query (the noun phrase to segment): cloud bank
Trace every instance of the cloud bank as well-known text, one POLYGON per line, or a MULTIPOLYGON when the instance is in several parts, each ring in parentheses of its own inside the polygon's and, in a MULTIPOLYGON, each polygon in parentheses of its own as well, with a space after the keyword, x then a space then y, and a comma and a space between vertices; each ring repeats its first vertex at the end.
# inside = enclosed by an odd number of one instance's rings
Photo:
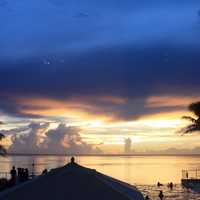
POLYGON ((57 128, 49 130, 49 123, 32 123, 27 126, 16 130, 3 131, 4 134, 11 136, 12 143, 8 150, 9 153, 14 153, 25 154, 23 153, 32 154, 96 154, 102 152, 98 148, 84 142, 82 140, 79 133, 79 129, 75 127, 70 127, 63 124, 59 124, 57 128))
POLYGON ((27 103, 32 99, 49 99, 55 102, 61 102, 67 105, 74 100, 77 104, 74 107, 81 109, 87 113, 91 113, 95 115, 112 115, 109 117, 124 120, 136 119, 141 116, 154 113, 185 109, 188 104, 176 103, 175 105, 157 106, 152 107, 148 106, 148 99, 152 97, 169 96, 180 99, 186 96, 190 96, 195 98, 199 96, 199 89, 200 81, 198 75, 200 72, 200 62, 198 50, 191 49, 187 50, 183 49, 168 49, 158 48, 146 50, 142 50, 138 52, 133 49, 125 48, 104 50, 97 52, 91 52, 78 57, 70 58, 68 62, 60 64, 56 62, 50 65, 44 66, 38 61, 32 60, 11 64, 7 64, 0 66, 0 108, 2 112, 19 117, 41 117, 40 113, 35 111, 48 110, 48 105, 43 102, 39 105, 27 103), (171 53, 168 57, 167 63, 164 55, 167 50, 171 53), (121 102, 114 102, 110 99, 121 99, 121 102), (26 112, 28 110, 34 110, 34 113, 26 112), (25 98, 22 102, 21 98, 25 98))

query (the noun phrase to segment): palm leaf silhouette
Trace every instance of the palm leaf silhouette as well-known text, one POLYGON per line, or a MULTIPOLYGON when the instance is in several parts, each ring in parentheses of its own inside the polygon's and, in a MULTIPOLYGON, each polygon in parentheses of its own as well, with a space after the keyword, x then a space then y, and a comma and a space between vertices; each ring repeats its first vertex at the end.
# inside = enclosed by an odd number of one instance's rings
POLYGON ((190 133, 198 131, 200 131, 200 102, 196 102, 191 104, 190 104, 188 108, 191 112, 193 112, 196 117, 197 118, 194 118, 190 116, 184 116, 181 118, 191 121, 191 124, 182 129, 181 129, 180 133, 181 132, 184 134, 190 133))

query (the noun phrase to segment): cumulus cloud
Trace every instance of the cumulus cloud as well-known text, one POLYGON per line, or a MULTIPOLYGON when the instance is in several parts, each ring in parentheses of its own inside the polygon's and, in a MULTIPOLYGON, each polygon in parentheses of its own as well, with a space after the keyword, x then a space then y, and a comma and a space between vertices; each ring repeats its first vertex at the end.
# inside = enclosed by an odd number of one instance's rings
POLYGON ((14 133, 11 138, 12 142, 12 144, 9 149, 10 152, 23 153, 39 153, 39 149, 42 141, 44 132, 45 132, 49 125, 48 123, 41 123, 43 124, 37 123, 32 123, 25 127, 21 128, 17 130, 15 129, 7 132, 10 133, 14 133))
POLYGON ((56 153, 80 154, 100 153, 100 150, 96 149, 93 149, 93 147, 82 140, 82 139, 79 133, 80 131, 79 129, 75 127, 71 127, 67 126, 64 124, 60 124, 56 129, 50 130, 46 133, 47 138, 46 139, 43 145, 47 152, 51 152, 56 151, 56 153))
POLYGON ((100 149, 96 148, 89 144, 83 141, 79 133, 79 129, 75 127, 70 127, 63 124, 59 124, 57 128, 48 130, 49 126, 49 123, 32 123, 20 130, 16 134, 16 130, 12 130, 6 134, 13 134, 11 138, 12 143, 8 151, 14 153, 20 153, 25 154, 23 153, 38 154, 89 154, 94 153, 92 154, 101 153, 100 149))

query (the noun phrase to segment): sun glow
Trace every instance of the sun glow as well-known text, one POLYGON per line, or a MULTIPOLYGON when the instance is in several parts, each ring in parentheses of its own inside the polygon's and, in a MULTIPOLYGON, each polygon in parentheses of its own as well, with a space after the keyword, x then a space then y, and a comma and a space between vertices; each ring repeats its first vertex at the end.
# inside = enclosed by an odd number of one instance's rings
POLYGON ((103 123, 103 122, 99 120, 97 120, 90 122, 90 123, 89 127, 94 128, 100 127, 103 123))
POLYGON ((181 124, 182 126, 182 120, 178 119, 168 120, 164 120, 165 119, 161 120, 150 120, 144 121, 144 124, 146 124, 153 128, 175 128, 180 126, 181 124))
MULTIPOLYGON (((117 117, 118 112, 112 112, 112 109, 105 112, 105 111, 97 108, 95 104, 87 102, 84 98, 79 100, 57 100, 37 98, 26 98, 18 100, 19 105, 23 105, 21 111, 22 113, 39 115, 43 118, 34 119, 34 121, 38 122, 46 120, 49 124, 48 130, 57 128, 60 123, 63 123, 70 127, 78 127, 79 133, 83 141, 88 144, 96 146, 107 153, 110 152, 123 152, 125 138, 130 138, 132 141, 134 151, 141 150, 145 150, 149 148, 153 149, 159 145, 163 148, 168 148, 172 145, 176 145, 177 135, 176 136, 177 130, 188 124, 186 123, 188 122, 181 119, 182 116, 191 114, 183 109, 172 111, 168 110, 163 112, 148 113, 145 115, 140 117, 135 120, 127 118, 123 119, 117 117)), ((169 98, 161 97, 162 98, 155 97, 148 100, 148 106, 153 108, 157 105, 163 107, 168 106, 169 98)), ((126 104, 126 99, 106 97, 96 99, 103 103, 108 102, 117 105, 126 104)), ((170 105, 173 106, 178 104, 178 100, 172 98, 170 105)), ((191 100, 186 98, 182 101, 181 105, 184 105, 191 100)), ((184 140, 179 139, 181 145, 184 140)), ((94 103, 95 99, 93 99, 94 103)))

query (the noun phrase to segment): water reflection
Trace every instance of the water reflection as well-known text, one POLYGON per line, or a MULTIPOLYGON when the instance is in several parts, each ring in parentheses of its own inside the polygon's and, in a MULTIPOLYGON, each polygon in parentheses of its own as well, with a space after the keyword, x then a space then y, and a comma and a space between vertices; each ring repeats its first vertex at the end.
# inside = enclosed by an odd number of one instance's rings
MULTIPOLYGON (((117 178, 130 183, 145 184, 151 185, 156 183, 159 181, 163 183, 173 182, 176 183, 180 183, 182 169, 189 169, 200 168, 200 157, 198 156, 182 157, 184 156, 120 156, 116 157, 106 156, 82 156, 80 157, 76 157, 77 162, 82 165, 92 168, 96 169, 101 172, 117 178)), ((69 162, 70 157, 60 156, 10 156, 6 157, 0 157, 0 171, 6 172, 10 171, 11 167, 14 165, 17 167, 22 167, 27 168, 32 172, 32 163, 35 162, 35 171, 40 174, 45 168, 49 170, 50 169, 62 166, 69 162)))
MULTIPOLYGON (((157 199, 157 196, 160 189, 162 189, 167 199, 180 200, 200 200, 200 194, 183 190, 179 183, 181 178, 181 169, 189 169, 200 168, 200 156, 189 156, 185 157, 181 156, 120 156, 116 157, 100 156, 82 156, 80 157, 76 157, 76 161, 80 164, 90 168, 93 168, 101 172, 116 178, 122 180, 131 184, 136 184, 139 189, 146 195, 147 193, 152 199, 157 199), (171 181, 177 184, 173 191, 169 190, 166 186, 166 183, 171 182, 171 181), (157 188, 155 184, 159 181, 165 184, 164 188, 157 188)), ((60 156, 10 156, 6 157, 0 157, 0 172, 9 172, 13 165, 19 167, 28 168, 31 174, 32 170, 32 164, 34 161, 34 169, 37 174, 41 174, 44 169, 50 169, 62 166, 70 161, 70 157, 60 156)))

